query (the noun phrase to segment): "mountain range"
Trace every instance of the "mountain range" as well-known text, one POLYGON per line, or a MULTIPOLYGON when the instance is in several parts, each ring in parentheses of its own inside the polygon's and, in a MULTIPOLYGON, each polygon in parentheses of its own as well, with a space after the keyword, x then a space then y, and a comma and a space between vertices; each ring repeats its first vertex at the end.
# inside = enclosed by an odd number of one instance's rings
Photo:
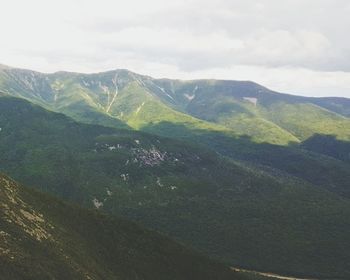
MULTIPOLYGON (((155 79, 125 70, 118 70, 94 74, 60 72, 48 74, 2 66, 0 70, 0 169, 24 185, 112 216, 120 216, 162 233, 226 265, 295 276, 330 279, 347 279, 350 275, 350 200, 350 100, 345 98, 310 98, 278 93, 252 82, 242 81, 198 80, 191 81, 155 79)), ((39 194, 34 204, 45 205, 46 195, 39 194)), ((93 225, 96 221, 110 216, 101 215, 89 222, 93 225)))
POLYGON ((0 67, 0 90, 14 96, 22 97, 52 110, 64 113, 80 121, 114 127, 129 125, 134 128, 169 134, 169 132, 162 129, 162 123, 181 124, 190 129, 207 129, 251 137, 253 141, 260 143, 285 144, 304 141, 315 134, 331 134, 342 140, 349 140, 350 131, 349 127, 350 101, 345 98, 310 98, 277 93, 252 82, 237 81, 204 80, 184 81, 178 80, 156 79, 131 72, 127 70, 118 70, 94 74, 84 74, 64 72, 59 72, 51 74, 44 74, 32 71, 4 67, 0 67))

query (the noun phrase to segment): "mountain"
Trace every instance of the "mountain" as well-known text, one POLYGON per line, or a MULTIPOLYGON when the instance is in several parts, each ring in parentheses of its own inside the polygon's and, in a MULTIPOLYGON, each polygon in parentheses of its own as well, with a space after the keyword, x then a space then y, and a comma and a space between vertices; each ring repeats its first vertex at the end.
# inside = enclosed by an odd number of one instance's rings
MULTIPOLYGON (((343 151, 342 141, 350 141, 350 100, 345 98, 310 98, 278 93, 252 82, 238 81, 203 80, 186 81, 162 79, 155 79, 125 70, 118 70, 93 74, 84 74, 64 72, 45 74, 32 71, 2 66, 0 70, 0 92, 14 96, 24 98, 48 109, 66 114, 78 121, 111 127, 128 129, 132 128, 163 136, 183 139, 208 146, 215 151, 232 158, 267 165, 272 168, 326 187, 334 184, 328 175, 319 180, 314 180, 313 176, 306 174, 304 169, 295 171, 298 166, 303 166, 305 161, 321 161, 314 154, 321 154, 346 161, 350 161, 350 149, 345 146, 344 155, 340 157, 327 148, 313 147, 311 143, 320 143, 307 140, 325 136, 334 137, 333 147, 339 145, 343 151), (266 144, 272 144, 268 148, 269 152, 273 150, 272 155, 277 154, 285 159, 292 154, 294 158, 298 158, 298 165, 291 167, 285 165, 286 160, 265 161, 266 144), (311 160, 304 157, 310 157, 307 151, 311 151, 311 160)), ((319 168, 315 172, 323 174, 319 168)))
POLYGON ((118 70, 94 74, 84 74, 64 72, 59 72, 51 74, 44 74, 32 71, 5 67, 0 70, 0 90, 11 95, 22 97, 50 109, 64 113, 80 121, 116 127, 128 125, 134 128, 148 130, 171 136, 182 135, 182 131, 175 131, 167 129, 163 124, 169 122, 182 125, 191 130, 206 129, 223 132, 228 134, 249 136, 254 142, 286 145, 291 142, 297 143, 305 140, 315 134, 331 134, 342 140, 350 140, 350 122, 348 118, 350 111, 350 100, 343 98, 310 98, 277 93, 252 82, 236 81, 205 80, 183 81, 179 80, 155 79, 125 70, 118 70))
POLYGON ((158 136, 128 129, 120 129, 78 123, 62 114, 54 113, 21 99, 6 95, 0 98, 0 169, 28 186, 54 194, 64 199, 77 202, 86 207, 95 208, 106 213, 121 215, 164 233, 198 250, 230 265, 297 276, 345 279, 349 277, 350 248, 349 229, 350 202, 347 195, 350 172, 347 163, 341 160, 298 149, 264 144, 256 144, 258 151, 265 151, 264 161, 280 160, 291 169, 304 170, 307 165, 316 167, 306 174, 314 180, 319 176, 335 183, 325 187, 271 168, 247 162, 243 164, 214 152, 203 145, 158 136), (289 163, 281 159, 281 155, 288 155, 292 156, 289 163), (280 153, 268 148, 273 149, 282 148, 280 153), (323 171, 316 175, 317 170, 323 171))
POLYGON ((0 236, 0 267, 1 279, 106 279, 193 279, 233 279, 256 279, 252 275, 248 277, 234 272, 225 266, 210 260, 157 233, 142 228, 138 225, 119 218, 106 216, 95 211, 85 210, 23 187, 4 175, 0 175, 0 223, 1 227, 0 236))

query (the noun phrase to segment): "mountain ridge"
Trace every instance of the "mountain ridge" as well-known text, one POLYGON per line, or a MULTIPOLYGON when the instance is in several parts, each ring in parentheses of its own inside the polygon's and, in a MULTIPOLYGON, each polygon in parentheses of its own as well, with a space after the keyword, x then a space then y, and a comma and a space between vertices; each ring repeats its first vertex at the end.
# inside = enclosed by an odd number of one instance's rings
MULTIPOLYGON (((154 78, 150 75, 137 73, 136 71, 125 68, 116 68, 108 70, 99 71, 79 72, 75 71, 59 70, 51 72, 48 72, 36 70, 29 69, 31 68, 10 66, 10 65, 0 63, 0 68, 4 68, 16 70, 21 70, 33 72, 40 74, 46 75, 65 74, 90 75, 119 72, 120 71, 125 71, 135 75, 141 76, 146 78, 150 78, 155 80, 187 82, 204 81, 210 81, 233 82, 237 82, 250 83, 265 89, 272 91, 271 89, 252 80, 240 80, 226 79, 206 78, 190 79, 170 78, 166 77, 154 78)), ((274 91, 275 93, 297 97, 315 99, 338 99, 350 101, 350 97, 338 96, 324 96, 320 97, 314 96, 306 96, 304 95, 287 93, 287 92, 274 91)))
MULTIPOLYGON (((3 92, 28 99, 31 101, 58 111, 62 110, 66 107, 65 112, 74 117, 74 110, 82 110, 81 115, 85 110, 74 107, 75 102, 80 102, 88 110, 103 114, 128 122, 128 117, 122 108, 129 106, 134 112, 148 100, 156 107, 172 109, 182 114, 183 122, 191 121, 189 115, 205 121, 208 120, 213 123, 222 124, 222 123, 198 114, 193 108, 188 110, 187 106, 197 100, 196 94, 204 87, 211 91, 220 91, 214 94, 217 98, 221 91, 226 97, 231 90, 236 99, 231 99, 235 106, 255 114, 252 106, 246 106, 253 102, 257 108, 257 102, 262 105, 272 99, 296 102, 309 102, 330 111, 347 116, 350 106, 350 101, 345 98, 314 98, 298 96, 276 92, 250 81, 214 80, 185 80, 155 79, 149 76, 141 75, 125 69, 120 69, 103 72, 88 74, 65 72, 57 72, 48 74, 15 68, 3 69, 0 75, 0 88, 3 92), (135 102, 128 105, 122 100, 118 100, 122 94, 135 102), (127 90, 137 92, 147 92, 151 96, 136 96, 127 90), (123 88, 134 83, 131 89, 126 88, 123 93, 123 88)), ((270 121, 269 117, 259 114, 266 121, 270 121)), ((240 128, 234 125, 233 129, 240 133, 240 128)), ((233 106, 235 116, 240 116, 233 106)), ((199 96, 205 96, 205 92, 199 96)))

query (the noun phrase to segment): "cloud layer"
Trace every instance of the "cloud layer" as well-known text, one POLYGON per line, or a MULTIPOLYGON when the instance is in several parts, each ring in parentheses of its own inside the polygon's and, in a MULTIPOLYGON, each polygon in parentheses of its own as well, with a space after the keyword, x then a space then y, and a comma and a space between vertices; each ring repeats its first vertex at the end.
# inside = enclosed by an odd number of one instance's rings
POLYGON ((350 24, 350 2, 346 0, 264 0, 259 1, 247 0, 188 0, 172 1, 150 0, 146 1, 138 0, 119 1, 115 0, 84 1, 52 0, 3 0, 2 5, 2 15, 0 19, 0 62, 14 66, 31 68, 47 72, 62 70, 90 72, 108 70, 116 68, 126 68, 149 75, 178 78, 217 78, 254 80, 277 90, 314 96, 337 95, 350 97, 350 40, 347 35, 350 24))

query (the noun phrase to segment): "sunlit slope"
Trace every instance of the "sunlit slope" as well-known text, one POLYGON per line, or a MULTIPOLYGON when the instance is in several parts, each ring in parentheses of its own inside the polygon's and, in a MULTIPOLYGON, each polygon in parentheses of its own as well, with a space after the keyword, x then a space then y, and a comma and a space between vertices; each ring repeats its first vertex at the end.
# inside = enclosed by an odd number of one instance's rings
MULTIPOLYGON (((204 80, 187 81, 160 79, 139 75, 126 70, 118 70, 93 74, 85 74, 62 72, 51 74, 43 74, 31 71, 4 67, 0 71, 0 90, 8 94, 22 97, 39 104, 51 110, 59 111, 79 121, 111 127, 124 128, 132 128, 163 136, 179 138, 197 144, 202 144, 226 156, 256 164, 262 164, 298 177, 331 190, 342 189, 341 194, 349 193, 346 180, 333 170, 342 170, 349 167, 340 167, 338 163, 316 154, 322 154, 340 159, 344 159, 343 155, 349 155, 350 151, 347 145, 343 145, 338 141, 348 141, 349 133, 349 119, 345 117, 349 102, 344 98, 307 98, 277 93, 251 82, 204 80), (331 148, 319 144, 320 141, 306 141, 318 135, 322 138, 325 134, 336 139, 331 148), (310 157, 308 153, 297 148, 305 149, 318 153, 311 155, 312 168, 310 164, 310 157), (269 143, 277 146, 267 146, 262 143, 269 143), (339 156, 339 149, 344 154, 339 156)), ((345 160, 349 162, 349 156, 345 156, 345 160)))
POLYGON ((211 129, 219 130, 223 127, 201 122, 198 118, 225 126, 236 135, 250 135, 254 141, 278 144, 286 144, 299 141, 292 131, 287 130, 265 117, 260 111, 261 101, 257 94, 262 95, 264 100, 270 91, 252 83, 245 83, 207 80, 187 82, 173 80, 157 80, 149 77, 136 74, 126 70, 119 70, 87 75, 87 74, 60 72, 52 74, 44 74, 33 71, 9 68, 0 69, 0 90, 12 95, 25 98, 53 110, 64 113, 80 121, 117 127, 126 127, 125 122, 132 126, 141 129, 148 125, 160 122, 175 122, 201 128, 205 126, 211 129))
MULTIPOLYGON (((272 142, 275 135, 283 135, 282 131, 290 133, 289 137, 291 141, 304 140, 316 133, 323 134, 332 134, 336 136, 340 139, 346 140, 350 140, 350 121, 347 117, 346 111, 349 105, 348 99, 334 99, 308 98, 277 93, 251 82, 219 81, 204 81, 177 82, 177 88, 173 91, 175 96, 183 96, 187 97, 187 101, 183 99, 178 101, 187 113, 205 120, 218 123, 252 137, 258 139, 267 135, 271 136, 270 140, 265 142, 272 142), (336 101, 343 106, 337 111, 336 101), (255 136, 258 131, 263 136, 255 136), (340 114, 344 112, 344 117, 340 114)), ((174 88, 168 85, 169 89, 174 88)))
MULTIPOLYGON (((173 122, 187 126, 220 130, 225 126, 232 134, 251 137, 254 142, 260 143, 264 142, 285 145, 302 141, 316 133, 333 134, 340 139, 349 139, 348 99, 343 98, 307 98, 277 93, 251 82, 204 80, 187 81, 173 80, 161 80, 141 75, 125 70, 118 70, 93 74, 85 74, 62 72, 51 74, 44 74, 28 70, 9 68, 1 68, 0 73, 0 90, 11 95, 25 98, 53 110, 64 113, 80 121, 114 127, 127 127, 127 123, 134 128, 143 129, 154 128, 154 124, 162 122, 162 128, 166 130, 166 124, 173 122)), ((165 133, 171 133, 169 127, 165 133)))

